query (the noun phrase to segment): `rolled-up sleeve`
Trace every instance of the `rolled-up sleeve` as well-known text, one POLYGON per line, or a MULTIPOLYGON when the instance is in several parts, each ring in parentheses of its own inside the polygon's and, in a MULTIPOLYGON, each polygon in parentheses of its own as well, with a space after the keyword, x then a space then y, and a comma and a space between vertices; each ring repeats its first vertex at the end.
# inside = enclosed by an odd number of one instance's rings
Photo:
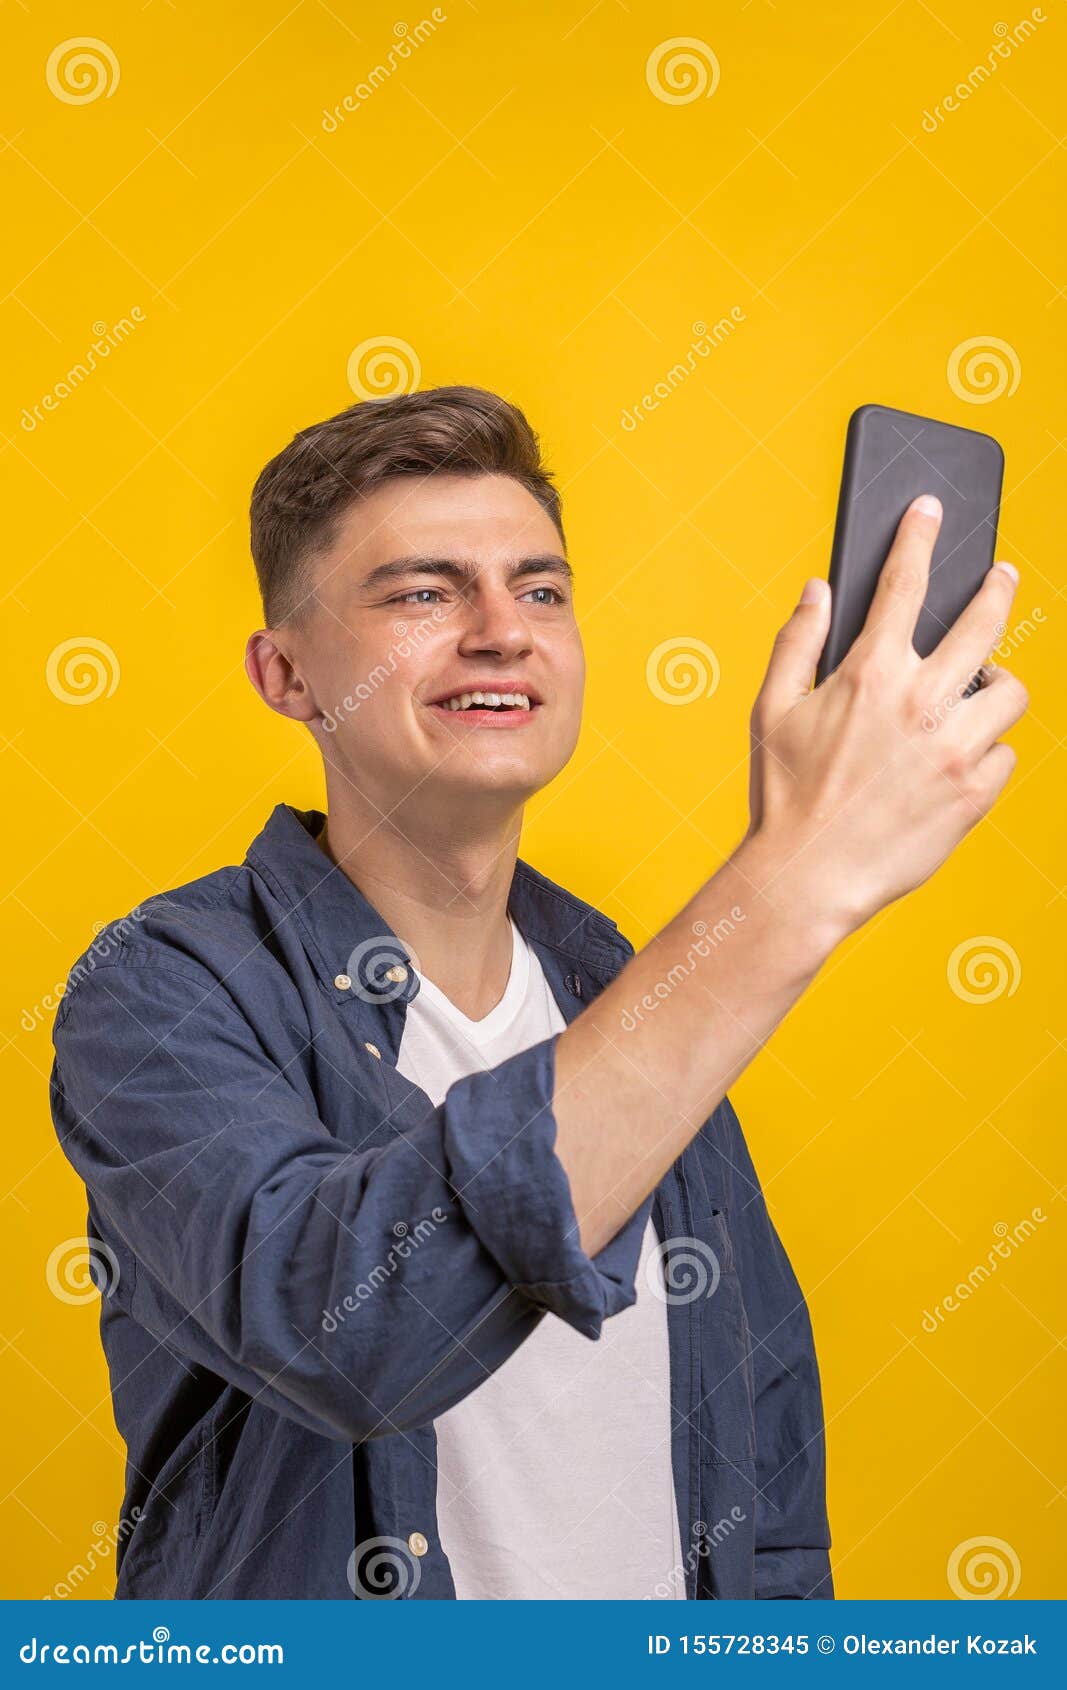
POLYGON ((131 1264, 113 1289, 132 1317, 163 1343, 315 1431, 351 1442, 425 1424, 470 1393, 532 1333, 546 1308, 593 1339, 607 1316, 633 1303, 643 1210, 594 1260, 582 1253, 566 1175, 556 1155, 552 1101, 557 1034, 490 1071, 454 1084, 444 1102, 415 1126, 383 1139, 379 1093, 355 1083, 343 1141, 320 1120, 305 1084, 268 1056, 257 1031, 224 984, 194 963, 150 965, 142 944, 138 961, 126 955, 80 979, 63 1000, 56 1022, 51 1094, 56 1133, 120 1259, 131 1264))
POLYGON ((595 1259, 582 1251, 567 1175, 554 1149, 557 1128, 553 1107, 555 1058, 558 1033, 488 1071, 477 1072, 454 1083, 442 1104, 445 1149, 458 1200, 473 1227, 510 1282, 526 1296, 595 1340, 605 1319, 635 1302, 635 1279, 644 1227, 651 1209, 651 1196, 595 1259))

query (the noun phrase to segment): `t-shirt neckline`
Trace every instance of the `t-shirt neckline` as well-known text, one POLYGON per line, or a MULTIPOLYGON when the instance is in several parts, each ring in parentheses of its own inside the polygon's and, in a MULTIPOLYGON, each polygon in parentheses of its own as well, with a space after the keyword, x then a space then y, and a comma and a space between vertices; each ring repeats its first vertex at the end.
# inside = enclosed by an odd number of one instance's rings
POLYGON ((508 981, 502 998, 484 1017, 475 1020, 465 1015, 427 976, 420 976, 420 990, 418 996, 427 995, 427 1003, 463 1030, 469 1037, 484 1041, 501 1033, 516 1017, 527 993, 530 969, 529 950, 513 916, 509 916, 512 935, 512 957, 508 981))

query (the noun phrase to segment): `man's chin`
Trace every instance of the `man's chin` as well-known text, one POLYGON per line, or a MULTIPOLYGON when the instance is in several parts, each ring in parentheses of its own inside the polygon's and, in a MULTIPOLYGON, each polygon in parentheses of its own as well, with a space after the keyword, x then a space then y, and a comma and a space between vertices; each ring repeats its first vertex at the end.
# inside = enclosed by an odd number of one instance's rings
POLYGON ((442 813, 452 806, 513 808, 524 803, 549 784, 559 772, 559 768, 504 758, 487 758, 481 761, 456 755, 427 770, 412 796, 419 806, 442 813))
POLYGON ((421 790, 421 796, 433 803, 446 803, 491 804, 495 801, 511 805, 524 803, 544 787, 552 777, 537 778, 526 771, 500 771, 471 771, 468 777, 458 773, 439 780, 428 781, 421 790))

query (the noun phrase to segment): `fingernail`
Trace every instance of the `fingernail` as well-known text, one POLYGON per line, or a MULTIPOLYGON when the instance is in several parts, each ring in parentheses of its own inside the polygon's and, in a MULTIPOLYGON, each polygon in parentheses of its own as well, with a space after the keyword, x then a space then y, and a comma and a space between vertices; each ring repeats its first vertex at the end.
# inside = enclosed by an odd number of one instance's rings
POLYGON ((915 500, 912 508, 924 515, 932 517, 939 517, 942 513, 942 508, 940 500, 931 494, 924 494, 915 500))
POLYGON ((1018 586, 1019 578, 1019 573, 1017 569, 1013 564, 1003 561, 998 561, 995 567, 1005 572, 1010 578, 1014 585, 1018 586))
POLYGON ((803 605, 815 603, 821 601, 823 586, 821 578, 809 578, 805 583, 799 603, 803 605))

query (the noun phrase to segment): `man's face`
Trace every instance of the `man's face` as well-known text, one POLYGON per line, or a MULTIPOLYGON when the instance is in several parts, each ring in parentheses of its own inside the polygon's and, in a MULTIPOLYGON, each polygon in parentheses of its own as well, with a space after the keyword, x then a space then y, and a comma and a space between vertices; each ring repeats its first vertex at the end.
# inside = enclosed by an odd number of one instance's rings
POLYGON ((514 807, 549 782, 569 760, 578 737, 584 682, 584 654, 575 619, 569 571, 555 524, 534 498, 510 477, 437 474, 392 479, 353 507, 329 553, 317 562, 315 601, 287 643, 324 719, 313 728, 327 760, 385 814, 414 804, 447 815, 458 803, 514 807), (529 703, 454 709, 445 701, 474 692, 525 696, 529 703))

